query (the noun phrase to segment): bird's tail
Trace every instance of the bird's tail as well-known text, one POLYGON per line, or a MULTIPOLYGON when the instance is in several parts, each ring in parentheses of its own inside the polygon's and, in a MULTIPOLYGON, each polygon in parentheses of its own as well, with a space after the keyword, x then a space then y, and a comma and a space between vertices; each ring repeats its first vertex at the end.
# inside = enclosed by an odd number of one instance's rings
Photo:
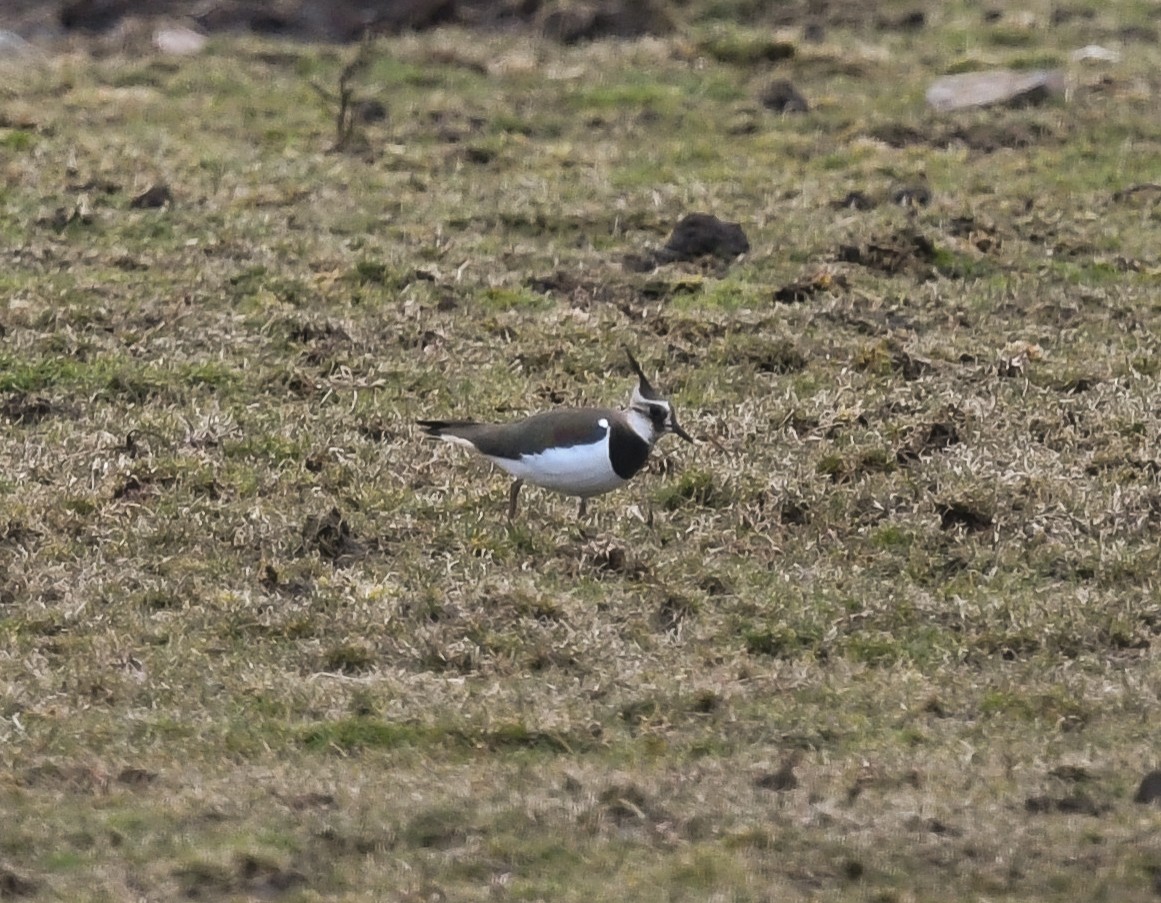
POLYGON ((417 424, 429 438, 440 439, 458 438, 458 432, 463 429, 475 427, 477 423, 470 421, 418 420, 417 424))

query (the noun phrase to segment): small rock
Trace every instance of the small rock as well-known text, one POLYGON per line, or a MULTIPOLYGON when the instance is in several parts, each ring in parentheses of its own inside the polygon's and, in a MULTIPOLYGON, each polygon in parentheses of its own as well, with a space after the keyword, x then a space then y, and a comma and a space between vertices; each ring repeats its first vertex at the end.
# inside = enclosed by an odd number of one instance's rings
POLYGON ((778 79, 767 86, 762 93, 760 99, 764 106, 776 112, 783 113, 808 112, 809 106, 805 98, 788 80, 778 79))
POLYGON ((740 224, 721 220, 711 214, 693 213, 686 216, 678 223, 664 248, 656 254, 660 261, 693 260, 706 255, 711 255, 725 259, 731 259, 750 250, 750 244, 740 224))
POLYGON ((1078 62, 1092 60, 1102 62, 1118 62, 1121 58, 1121 53, 1095 44, 1090 44, 1073 51, 1070 55, 1070 60, 1078 62))
POLYGON ((207 42, 206 36, 199 32, 185 26, 169 26, 156 29, 153 34, 153 46, 162 53, 177 56, 191 56, 196 55, 204 49, 207 42))
POLYGON ((1040 104, 1053 97, 1064 95, 1066 78, 1061 70, 1041 70, 1021 71, 998 69, 986 71, 964 73, 942 77, 933 82, 926 94, 927 103, 939 112, 947 112, 961 109, 999 105, 1018 106, 1040 104))
POLYGON ((0 60, 13 59, 23 59, 36 53, 35 47, 19 35, 9 30, 0 30, 0 60))
POLYGON ((1144 777, 1133 799, 1136 804, 1147 804, 1161 802, 1161 770, 1154 770, 1144 777))

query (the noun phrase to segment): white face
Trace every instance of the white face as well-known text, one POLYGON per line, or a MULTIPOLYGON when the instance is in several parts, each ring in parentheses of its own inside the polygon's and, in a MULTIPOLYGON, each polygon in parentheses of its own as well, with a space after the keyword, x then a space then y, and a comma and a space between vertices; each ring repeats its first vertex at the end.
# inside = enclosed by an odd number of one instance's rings
MULTIPOLYGON (((626 415, 634 430, 652 445, 664 432, 672 432, 684 440, 693 443, 693 438, 678 424, 668 401, 655 397, 648 397, 642 393, 639 384, 633 390, 626 415)), ((655 396, 652 388, 645 384, 650 396, 655 396)))
POLYGON ((637 431, 643 435, 648 431, 648 440, 652 441, 664 432, 671 417, 671 411, 669 403, 663 400, 646 398, 635 388, 632 395, 629 407, 629 415, 638 415, 632 418, 640 425, 637 431))

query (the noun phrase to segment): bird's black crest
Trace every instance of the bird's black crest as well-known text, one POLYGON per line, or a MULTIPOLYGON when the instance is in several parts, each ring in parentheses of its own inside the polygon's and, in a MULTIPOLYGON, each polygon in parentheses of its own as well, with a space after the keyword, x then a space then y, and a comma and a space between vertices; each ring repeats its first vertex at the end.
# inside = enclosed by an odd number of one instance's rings
POLYGON ((662 400, 660 396, 652 386, 642 368, 629 349, 625 347, 626 354, 633 370, 639 379, 639 391, 642 397, 651 400, 662 400))

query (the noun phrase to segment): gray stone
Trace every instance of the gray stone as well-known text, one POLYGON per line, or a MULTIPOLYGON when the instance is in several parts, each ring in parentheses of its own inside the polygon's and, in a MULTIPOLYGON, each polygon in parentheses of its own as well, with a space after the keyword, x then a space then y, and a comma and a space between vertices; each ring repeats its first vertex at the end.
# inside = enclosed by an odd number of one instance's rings
POLYGON ((156 29, 153 34, 153 44, 156 49, 164 54, 180 56, 190 56, 199 54, 204 48, 207 42, 206 35, 185 26, 164 26, 156 29))
POLYGON ((1070 59, 1076 62, 1091 61, 1115 63, 1121 60, 1121 52, 1095 44, 1090 44, 1071 52, 1070 59))
POLYGON ((15 59, 27 57, 36 53, 35 47, 15 32, 0 29, 0 59, 15 59))
POLYGON ((1038 70, 1020 71, 1000 69, 959 74, 938 78, 929 88, 926 94, 927 103, 937 111, 946 112, 962 109, 999 105, 1010 106, 1022 106, 1042 103, 1052 97, 1064 95, 1066 85, 1064 73, 1059 70, 1038 70))

